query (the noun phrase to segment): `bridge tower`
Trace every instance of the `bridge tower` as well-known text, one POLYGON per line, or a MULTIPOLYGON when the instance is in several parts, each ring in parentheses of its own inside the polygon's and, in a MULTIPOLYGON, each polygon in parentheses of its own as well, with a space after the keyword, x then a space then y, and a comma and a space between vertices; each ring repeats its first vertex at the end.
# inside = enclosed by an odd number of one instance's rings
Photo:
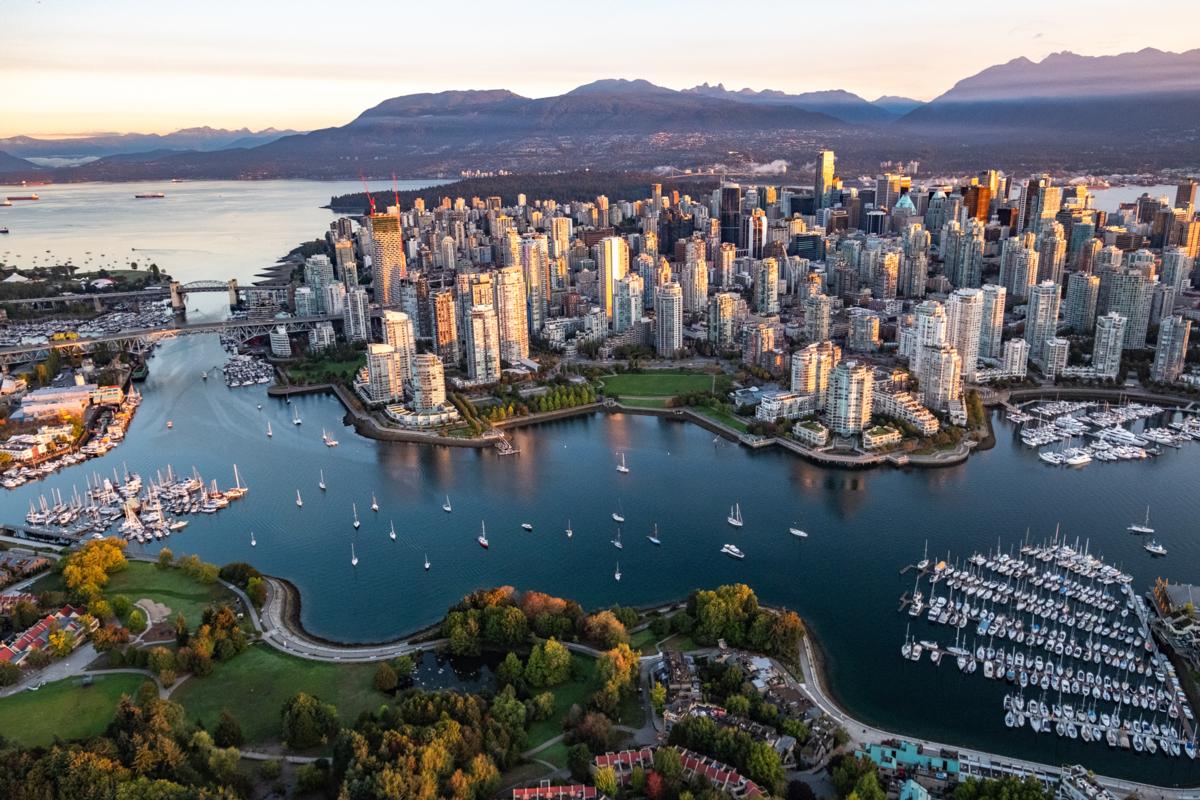
POLYGON ((169 283, 171 305, 173 312, 184 312, 186 309, 184 296, 180 289, 180 282, 174 280, 169 283))
POLYGON ((238 283, 236 278, 228 280, 228 291, 229 295, 228 299, 230 308, 235 308, 240 305, 238 289, 238 283))

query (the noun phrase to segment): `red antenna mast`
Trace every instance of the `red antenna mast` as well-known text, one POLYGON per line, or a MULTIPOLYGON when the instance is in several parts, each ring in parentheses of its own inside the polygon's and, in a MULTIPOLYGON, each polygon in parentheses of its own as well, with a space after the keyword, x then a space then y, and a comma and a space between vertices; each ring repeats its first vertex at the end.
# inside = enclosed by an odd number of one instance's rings
POLYGON ((400 209, 400 203, 398 193, 398 183, 396 174, 393 171, 392 177, 394 200, 395 206, 398 213, 400 209))
POLYGON ((360 172, 360 179, 362 182, 367 199, 369 204, 371 216, 376 214, 376 205, 373 197, 370 192, 365 176, 360 172))

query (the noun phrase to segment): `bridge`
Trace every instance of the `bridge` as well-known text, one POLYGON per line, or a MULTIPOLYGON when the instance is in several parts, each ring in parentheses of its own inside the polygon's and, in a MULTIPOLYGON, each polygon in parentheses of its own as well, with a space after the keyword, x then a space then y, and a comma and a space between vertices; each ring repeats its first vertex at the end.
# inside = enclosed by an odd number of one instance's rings
POLYGON ((320 322, 341 322, 341 315, 321 315, 317 316, 233 320, 145 329, 136 329, 93 338, 51 342, 0 349, 0 365, 7 366, 46 358, 52 349, 66 355, 87 354, 103 344, 125 351, 144 353, 160 341, 185 335, 233 333, 241 343, 266 335, 276 327, 282 325, 290 333, 313 331, 320 322))
POLYGON ((25 298, 0 299, 0 306, 42 306, 65 305, 92 302, 97 312, 103 311, 103 304, 110 301, 131 300, 157 301, 170 298, 173 310, 181 312, 185 309, 186 295, 196 293, 228 292, 230 307, 239 306, 241 294, 249 290, 286 290, 289 284, 259 284, 244 288, 240 287, 236 278, 228 281, 202 280, 185 283, 174 281, 167 285, 149 286, 143 290, 87 293, 68 293, 52 296, 25 298))

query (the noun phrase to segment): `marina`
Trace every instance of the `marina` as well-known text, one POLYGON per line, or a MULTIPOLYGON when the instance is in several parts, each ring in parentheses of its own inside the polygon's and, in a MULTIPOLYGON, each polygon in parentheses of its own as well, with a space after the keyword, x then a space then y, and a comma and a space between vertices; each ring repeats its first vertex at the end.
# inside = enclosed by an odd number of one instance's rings
POLYGON ((1162 447, 1179 448, 1184 444, 1200 439, 1200 419, 1194 416, 1174 421, 1165 426, 1147 427, 1136 433, 1124 425, 1164 414, 1164 409, 1154 404, 1132 403, 1114 406, 1086 402, 1052 401, 1036 405, 1029 411, 1010 411, 1006 416, 1008 421, 1020 426, 1021 441, 1029 448, 1040 449, 1038 456, 1043 463, 1055 466, 1082 467, 1095 461, 1106 462, 1146 459, 1163 454, 1162 447))
POLYGON ((1067 542, 1057 533, 1046 542, 973 553, 962 562, 946 560, 919 569, 912 593, 901 597, 901 610, 919 625, 922 617, 935 632, 924 638, 908 629, 900 652, 903 659, 918 663, 926 652, 935 666, 949 660, 962 673, 1005 682, 1014 689, 1003 697, 1003 722, 1008 729, 1028 727, 1034 732, 1136 752, 1195 759, 1197 732, 1194 715, 1172 663, 1158 650, 1150 631, 1151 608, 1132 588, 1134 578, 1090 553, 1088 543, 1067 542))

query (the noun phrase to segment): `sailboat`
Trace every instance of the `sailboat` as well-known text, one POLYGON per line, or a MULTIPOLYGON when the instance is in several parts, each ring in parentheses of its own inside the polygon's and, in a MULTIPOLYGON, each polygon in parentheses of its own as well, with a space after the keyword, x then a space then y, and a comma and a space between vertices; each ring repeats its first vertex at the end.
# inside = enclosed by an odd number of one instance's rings
POLYGON ((489 543, 486 534, 486 528, 485 523, 481 520, 481 534, 477 538, 478 543, 485 549, 489 549, 489 543))
POLYGON ((623 512, 620 501, 618 501, 618 511, 612 513, 612 519, 619 523, 625 523, 625 517, 623 516, 623 512))
POLYGON ((331 436, 324 428, 322 431, 322 438, 325 445, 329 447, 334 447, 338 445, 338 441, 331 436))
POLYGON ((626 465, 624 453, 622 452, 620 455, 620 462, 616 468, 619 473, 626 474, 630 472, 629 468, 626 465))
POLYGON ((425 571, 429 571, 430 567, 431 567, 431 563, 428 558, 427 554, 425 554, 424 561, 424 567, 425 571))
POLYGON ((327 488, 323 473, 323 469, 320 470, 319 488, 323 491, 327 488))
POLYGON ((528 522, 521 523, 521 528, 530 533, 533 529, 533 524, 528 522))
POLYGON ((229 499, 238 499, 242 497, 248 492, 248 488, 243 486, 240 482, 240 477, 236 463, 233 468, 235 479, 235 486, 225 491, 225 496, 229 499))
POLYGON ((653 533, 647 536, 647 539, 653 544, 657 546, 661 546, 661 541, 658 535, 658 530, 656 522, 653 529, 653 533))
POLYGON ((729 516, 727 518, 728 523, 733 526, 739 528, 743 526, 743 522, 740 510, 740 504, 736 503, 731 507, 729 516))
POLYGON ((352 553, 351 563, 353 567, 357 566, 359 561, 354 548, 354 544, 352 541, 351 545, 352 553))
POLYGON ((379 511, 379 506, 376 499, 375 495, 373 493, 372 497, 371 510, 375 512, 379 511))
POLYGON ((390 522, 389 537, 392 541, 396 541, 396 533, 394 527, 394 522, 390 522))
POLYGON ((294 407, 293 411, 294 411, 292 420, 293 424, 297 425, 301 425, 302 421, 299 412, 298 407, 294 407))
POLYGON ((572 528, 570 519, 568 519, 567 526, 565 530, 567 538, 572 538, 573 534, 573 530, 572 528))
POLYGON ((268 438, 272 438, 273 434, 270 421, 268 421, 266 430, 266 434, 268 438))
POLYGON ((611 540, 611 543, 618 549, 623 549, 623 545, 621 541, 621 529, 618 527, 615 539, 611 540))
POLYGON ((253 532, 251 532, 250 539, 250 543, 252 547, 256 547, 256 542, 255 537, 253 532))
POLYGON ((1140 534, 1152 534, 1156 531, 1150 525, 1150 506, 1148 505, 1146 509, 1146 514, 1143 522, 1130 524, 1126 529, 1130 532, 1140 534))
POLYGON ((621 580, 622 574, 619 566, 619 562, 618 560, 616 567, 614 575, 614 579, 618 582, 621 580))
POLYGON ((356 504, 352 503, 353 517, 353 527, 357 530, 360 526, 360 522, 357 516, 356 504))
POLYGON ((452 512, 452 507, 447 493, 445 501, 442 507, 443 511, 448 513, 452 512))
POLYGON ((303 503, 299 489, 297 489, 296 496, 296 504, 298 507, 302 507, 303 503))

